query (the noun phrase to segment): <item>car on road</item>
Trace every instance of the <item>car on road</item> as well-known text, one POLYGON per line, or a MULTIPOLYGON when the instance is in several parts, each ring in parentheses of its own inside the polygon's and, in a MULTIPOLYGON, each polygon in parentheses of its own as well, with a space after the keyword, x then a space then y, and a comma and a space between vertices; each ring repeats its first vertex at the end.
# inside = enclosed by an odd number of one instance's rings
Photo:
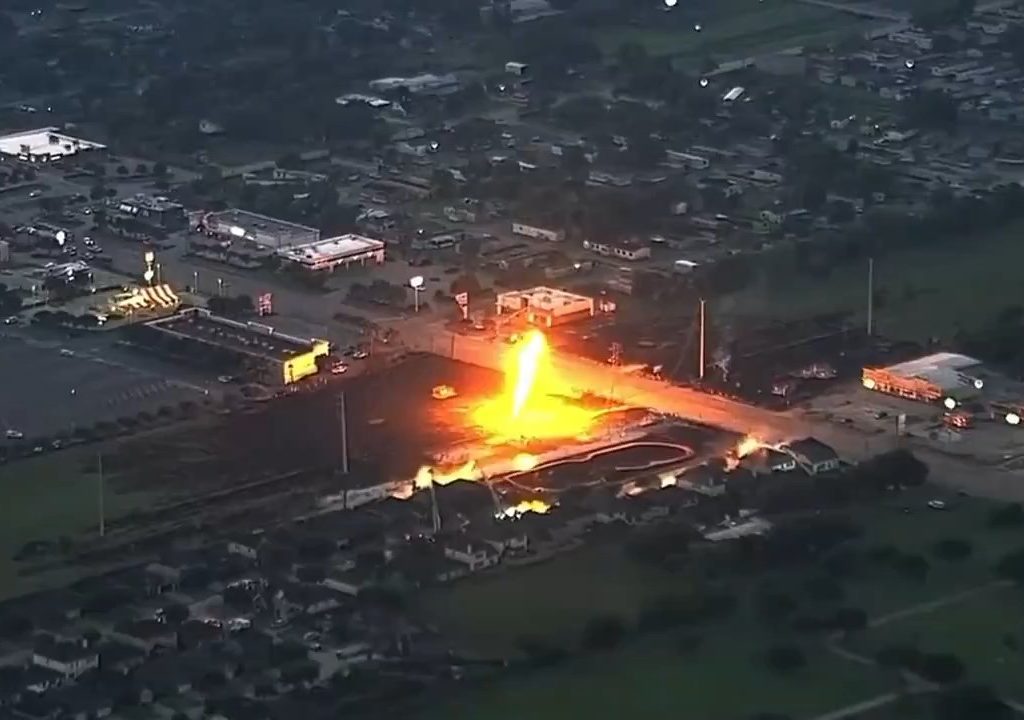
POLYGON ((29 193, 29 197, 32 198, 37 198, 41 196, 41 191, 39 190, 34 190, 29 193))
POLYGON ((8 440, 19 440, 24 438, 24 434, 20 431, 15 429, 7 429, 5 435, 8 440))
POLYGON ((234 376, 228 375, 219 375, 217 379, 220 383, 224 384, 228 384, 234 382, 235 380, 234 376))
POLYGON ((947 505, 944 501, 936 499, 928 501, 927 506, 932 509, 939 510, 947 510, 947 505))
POLYGON ((333 374, 337 375, 344 374, 348 369, 348 365, 342 362, 336 362, 331 366, 330 371, 333 374))
POLYGON ((370 355, 366 351, 362 350, 358 350, 352 353, 353 359, 360 360, 366 359, 370 355))
POLYGON ((67 348, 60 348, 60 355, 66 357, 75 357, 75 352, 67 348))
POLYGON ((4 323, 6 325, 17 325, 20 319, 16 316, 12 316, 5 318, 4 323))

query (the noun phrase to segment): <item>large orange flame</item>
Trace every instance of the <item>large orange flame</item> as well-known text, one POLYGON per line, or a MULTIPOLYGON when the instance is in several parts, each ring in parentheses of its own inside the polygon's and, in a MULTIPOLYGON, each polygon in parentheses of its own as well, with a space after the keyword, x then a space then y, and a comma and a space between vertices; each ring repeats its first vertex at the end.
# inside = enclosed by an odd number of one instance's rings
POLYGON ((549 347, 543 334, 538 330, 532 330, 510 348, 505 361, 505 390, 501 395, 484 401, 472 411, 473 421, 491 436, 492 441, 499 443, 526 438, 551 439, 577 437, 585 433, 592 425, 595 415, 592 411, 567 402, 566 398, 573 394, 570 388, 556 377, 551 366, 549 347))

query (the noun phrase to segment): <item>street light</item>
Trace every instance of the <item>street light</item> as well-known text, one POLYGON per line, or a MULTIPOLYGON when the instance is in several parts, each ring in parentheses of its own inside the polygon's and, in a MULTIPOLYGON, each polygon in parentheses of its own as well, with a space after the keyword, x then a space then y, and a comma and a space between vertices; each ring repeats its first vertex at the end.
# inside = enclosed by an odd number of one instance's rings
POLYGON ((145 252, 144 257, 146 268, 143 274, 143 278, 148 284, 152 284, 154 279, 155 274, 154 270, 155 254, 152 250, 145 252))
POLYGON ((424 284, 424 280, 423 276, 414 276, 409 281, 410 286, 414 291, 414 310, 417 314, 419 311, 419 295, 422 290, 424 284))

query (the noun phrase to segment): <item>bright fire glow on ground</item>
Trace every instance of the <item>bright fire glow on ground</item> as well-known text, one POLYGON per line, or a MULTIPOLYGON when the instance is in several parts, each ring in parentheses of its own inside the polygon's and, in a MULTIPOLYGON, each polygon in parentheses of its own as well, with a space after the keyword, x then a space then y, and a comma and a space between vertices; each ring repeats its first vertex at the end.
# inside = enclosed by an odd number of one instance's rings
POLYGON ((502 394, 484 401, 472 410, 471 419, 486 432, 494 443, 527 439, 552 439, 577 437, 586 433, 592 426, 596 414, 592 411, 571 404, 564 398, 572 394, 568 385, 553 373, 546 337, 539 331, 534 329, 509 349, 504 360, 505 386, 502 394))

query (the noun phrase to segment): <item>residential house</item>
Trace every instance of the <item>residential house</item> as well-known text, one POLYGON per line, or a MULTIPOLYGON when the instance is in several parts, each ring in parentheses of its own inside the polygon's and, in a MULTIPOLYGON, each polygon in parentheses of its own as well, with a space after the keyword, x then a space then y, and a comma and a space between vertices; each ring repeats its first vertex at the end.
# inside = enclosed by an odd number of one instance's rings
POLYGON ((257 535, 246 535, 236 537, 228 540, 226 548, 228 553, 240 556, 251 560, 256 561, 258 557, 258 550, 261 538, 257 535))
POLYGON ((85 641, 73 642, 55 641, 52 637, 44 636, 37 640, 33 650, 32 664, 59 673, 66 678, 76 678, 86 672, 99 666, 99 655, 95 648, 90 647, 85 641))
POLYGON ((157 648, 163 648, 174 649, 177 645, 177 633, 172 626, 153 619, 145 619, 133 621, 123 622, 116 625, 110 633, 111 639, 131 645, 140 649, 147 653, 151 653, 157 648))
POLYGON ((461 534, 455 537, 446 539, 443 550, 445 558, 464 564, 470 572, 477 572, 497 564, 500 556, 493 547, 481 541, 474 541, 465 535, 461 534))
POLYGON ((353 568, 332 568, 322 582, 323 586, 340 593, 354 597, 367 588, 373 586, 373 575, 369 572, 363 572, 353 568))
POLYGON ((474 527, 474 535, 482 542, 490 546, 499 554, 524 551, 528 548, 529 540, 525 529, 516 522, 510 521, 496 521, 482 527, 474 527))
POLYGON ((812 476, 836 470, 840 465, 840 460, 835 450, 826 444, 812 437, 791 442, 781 449, 790 454, 799 466, 812 476))
POLYGON ((302 583, 292 583, 286 585, 280 590, 275 599, 275 612, 280 618, 287 619, 301 614, 306 615, 315 615, 339 608, 342 603, 337 593, 321 585, 302 583))

